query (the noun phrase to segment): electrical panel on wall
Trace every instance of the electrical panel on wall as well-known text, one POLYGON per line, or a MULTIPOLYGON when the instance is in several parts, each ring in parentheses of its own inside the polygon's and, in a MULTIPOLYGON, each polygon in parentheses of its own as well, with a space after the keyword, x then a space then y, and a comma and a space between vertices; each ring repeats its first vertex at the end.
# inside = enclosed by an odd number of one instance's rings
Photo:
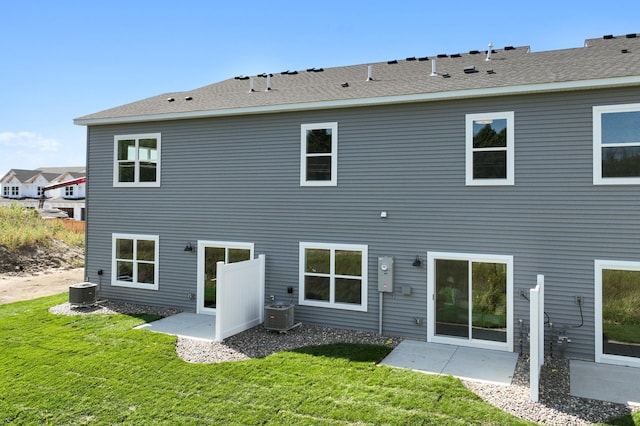
POLYGON ((393 257, 383 256, 378 258, 378 292, 393 292, 393 266, 394 262, 393 257))

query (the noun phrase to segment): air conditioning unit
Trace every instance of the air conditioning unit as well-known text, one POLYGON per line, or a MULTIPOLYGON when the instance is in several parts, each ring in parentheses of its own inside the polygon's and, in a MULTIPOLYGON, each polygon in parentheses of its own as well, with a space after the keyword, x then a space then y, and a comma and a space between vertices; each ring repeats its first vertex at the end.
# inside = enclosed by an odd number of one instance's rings
POLYGON ((269 306, 265 307, 265 317, 264 326, 266 330, 287 331, 294 327, 294 304, 274 304, 269 306))
POLYGON ((81 306, 83 307, 92 305, 96 303, 97 299, 97 284, 92 283, 88 282, 79 283, 70 285, 69 290, 69 303, 73 306, 81 306))

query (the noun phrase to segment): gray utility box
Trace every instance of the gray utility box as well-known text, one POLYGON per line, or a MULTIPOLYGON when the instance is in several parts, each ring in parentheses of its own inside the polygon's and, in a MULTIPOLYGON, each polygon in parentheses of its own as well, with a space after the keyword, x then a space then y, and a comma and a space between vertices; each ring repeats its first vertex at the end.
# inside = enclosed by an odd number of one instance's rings
POLYGON ((283 304, 277 303, 265 307, 265 316, 264 327, 268 330, 287 331, 294 327, 294 304, 283 304))
POLYGON ((69 304, 76 306, 87 306, 95 304, 97 300, 97 284, 92 283, 88 282, 79 283, 70 285, 69 290, 69 304))

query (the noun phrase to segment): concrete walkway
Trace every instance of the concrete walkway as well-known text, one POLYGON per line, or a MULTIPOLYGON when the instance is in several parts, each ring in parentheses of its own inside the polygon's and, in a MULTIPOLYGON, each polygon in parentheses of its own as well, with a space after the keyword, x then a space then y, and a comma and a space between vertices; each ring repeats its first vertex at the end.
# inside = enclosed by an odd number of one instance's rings
POLYGON ((208 341, 214 341, 215 337, 215 315, 207 315, 183 312, 162 319, 141 325, 135 328, 148 330, 193 339, 208 341))
POLYGON ((405 368, 427 373, 450 375, 460 378, 482 382, 503 385, 510 385, 518 358, 518 353, 482 349, 410 340, 403 340, 380 364, 394 367, 405 368))
POLYGON ((640 368, 621 366, 576 360, 570 360, 570 394, 574 396, 632 405, 640 406, 640 368))

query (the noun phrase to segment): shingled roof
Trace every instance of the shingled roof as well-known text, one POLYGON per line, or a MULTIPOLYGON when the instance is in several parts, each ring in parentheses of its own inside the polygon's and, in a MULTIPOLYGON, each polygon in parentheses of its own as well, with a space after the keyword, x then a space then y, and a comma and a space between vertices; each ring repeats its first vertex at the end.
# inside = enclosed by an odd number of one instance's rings
POLYGON ((80 125, 90 125, 273 112, 423 101, 481 96, 635 85, 640 85, 640 34, 627 34, 586 40, 584 47, 531 53, 529 46, 496 49, 476 51, 460 54, 441 54, 427 57, 407 58, 385 62, 329 68, 313 68, 247 77, 240 76, 190 91, 167 93, 78 118, 74 122, 80 125), (370 66, 372 79, 368 79, 370 66))

